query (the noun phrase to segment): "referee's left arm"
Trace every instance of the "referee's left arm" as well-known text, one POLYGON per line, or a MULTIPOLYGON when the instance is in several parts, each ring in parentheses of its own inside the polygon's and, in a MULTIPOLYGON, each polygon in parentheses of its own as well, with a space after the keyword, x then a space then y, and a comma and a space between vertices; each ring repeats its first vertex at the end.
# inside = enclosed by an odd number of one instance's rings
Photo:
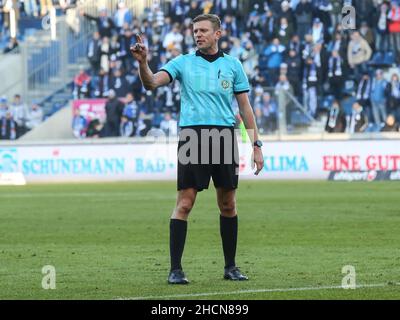
POLYGON ((251 142, 253 146, 254 154, 254 162, 257 169, 255 173, 257 176, 262 169, 264 165, 264 161, 261 147, 254 146, 254 142, 259 139, 258 130, 255 119, 254 115, 248 96, 247 92, 243 92, 235 95, 239 106, 239 111, 244 124, 251 142))

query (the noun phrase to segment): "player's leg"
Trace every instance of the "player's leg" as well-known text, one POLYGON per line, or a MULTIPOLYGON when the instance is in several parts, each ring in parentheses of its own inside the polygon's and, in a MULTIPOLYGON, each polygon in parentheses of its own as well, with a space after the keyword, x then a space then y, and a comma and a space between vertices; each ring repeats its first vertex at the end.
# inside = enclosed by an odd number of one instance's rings
POLYGON ((188 282, 182 270, 181 260, 182 258, 187 232, 187 220, 196 198, 197 190, 192 188, 180 190, 178 192, 176 206, 172 214, 170 222, 170 248, 171 270, 167 281, 172 284, 187 284, 188 282))
POLYGON ((197 194, 197 190, 193 188, 186 188, 188 189, 179 190, 177 196, 176 206, 172 214, 171 219, 176 219, 180 220, 187 221, 188 217, 193 206, 194 205, 197 194))
POLYGON ((220 212, 220 232, 225 261, 225 267, 224 278, 230 280, 247 280, 248 278, 240 272, 236 265, 235 258, 236 254, 238 230, 238 218, 236 208, 236 189, 230 189, 219 187, 217 189, 217 200, 220 212))

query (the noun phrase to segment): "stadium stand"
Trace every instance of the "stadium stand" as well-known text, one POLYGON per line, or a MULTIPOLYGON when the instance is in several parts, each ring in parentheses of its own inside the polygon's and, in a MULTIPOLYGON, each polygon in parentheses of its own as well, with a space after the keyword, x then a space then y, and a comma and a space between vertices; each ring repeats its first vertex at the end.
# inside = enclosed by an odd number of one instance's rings
MULTIPOLYGON (((143 136, 157 129, 169 128, 167 132, 177 132, 161 121, 168 119, 174 126, 179 119, 179 85, 177 81, 154 92, 148 92, 141 86, 137 64, 129 54, 129 46, 135 42, 135 33, 140 33, 150 49, 149 66, 155 72, 173 57, 196 50, 190 28, 190 20, 200 13, 215 13, 221 17, 224 31, 220 43, 221 50, 241 60, 252 86, 251 99, 261 134, 269 134, 278 131, 288 133, 317 132, 378 132, 384 129, 388 120, 396 128, 400 120, 400 84, 399 80, 400 44, 400 1, 367 0, 363 1, 339 0, 277 0, 223 1, 172 0, 154 2, 141 12, 132 9, 132 1, 113 1, 111 6, 97 10, 96 6, 76 7, 75 1, 64 1, 57 14, 62 22, 62 15, 68 16, 66 8, 73 8, 79 27, 68 23, 68 30, 61 30, 66 36, 64 40, 56 41, 33 51, 28 61, 29 87, 41 93, 38 97, 30 93, 26 100, 39 99, 47 118, 75 99, 108 99, 111 89, 125 106, 118 111, 121 128, 112 135, 143 136), (353 5, 357 13, 355 29, 346 29, 342 21, 342 7, 353 5), (51 58, 65 55, 63 49, 65 45, 69 48, 65 60, 51 58), (47 93, 50 78, 57 83, 47 93), (38 68, 44 61, 48 63, 42 69, 38 68)), ((90 122, 73 118, 74 132, 80 132, 79 138, 86 137, 90 122)), ((94 137, 108 137, 107 120, 93 116, 98 129, 94 137)), ((35 14, 42 15, 40 5, 35 14)), ((12 127, 9 119, 2 122, 12 127)), ((6 107, 1 106, 4 119, 6 107)), ((81 118, 86 116, 79 113, 75 115, 81 118)), ((45 37, 36 33, 34 37, 45 37)))

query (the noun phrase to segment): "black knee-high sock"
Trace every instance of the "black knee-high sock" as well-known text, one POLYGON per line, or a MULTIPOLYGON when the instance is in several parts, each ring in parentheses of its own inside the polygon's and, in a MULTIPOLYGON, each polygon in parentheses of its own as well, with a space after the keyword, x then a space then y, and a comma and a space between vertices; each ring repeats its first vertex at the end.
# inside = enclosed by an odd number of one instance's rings
POLYGON ((220 214, 220 232, 222 240, 223 249, 225 261, 225 268, 235 266, 235 259, 237 243, 238 225, 238 220, 237 216, 233 217, 225 217, 220 214))
POLYGON ((175 219, 170 219, 170 250, 171 266, 171 270, 182 269, 181 260, 184 248, 186 238, 187 228, 187 221, 175 219))

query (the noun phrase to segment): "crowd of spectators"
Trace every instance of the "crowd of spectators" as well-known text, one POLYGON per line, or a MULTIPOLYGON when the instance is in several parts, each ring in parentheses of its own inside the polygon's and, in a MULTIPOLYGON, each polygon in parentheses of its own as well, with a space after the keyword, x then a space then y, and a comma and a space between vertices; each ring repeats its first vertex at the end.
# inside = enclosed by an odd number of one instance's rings
POLYGON ((19 48, 19 43, 18 39, 23 38, 18 29, 19 22, 21 18, 41 19, 50 13, 51 8, 58 8, 64 15, 70 7, 75 7, 78 1, 76 0, 0 0, 0 42, 2 44, 2 51, 4 54, 9 53, 17 53, 19 48), (12 37, 10 27, 11 22, 10 13, 11 9, 13 9, 15 13, 16 37, 12 37))
MULTIPOLYGON (((261 133, 274 132, 277 128, 277 93, 283 90, 288 92, 303 105, 311 117, 317 118, 324 113, 329 115, 325 130, 332 132, 381 131, 394 118, 397 124, 400 120, 400 84, 398 80, 400 57, 400 4, 398 0, 365 0, 361 1, 341 0, 250 0, 251 11, 245 17, 238 8, 238 1, 216 0, 212 1, 174 0, 167 12, 155 5, 137 17, 121 2, 113 16, 103 9, 96 18, 81 11, 82 16, 96 22, 98 28, 90 42, 87 53, 91 68, 88 72, 83 71, 76 79, 75 96, 81 98, 107 98, 110 88, 114 90, 117 98, 124 98, 131 93, 138 109, 136 118, 125 117, 123 122, 133 122, 131 135, 139 135, 139 121, 143 119, 147 130, 160 127, 165 114, 174 120, 178 120, 180 99, 178 82, 173 82, 169 87, 160 88, 154 93, 145 91, 141 85, 136 64, 129 53, 129 46, 134 43, 135 33, 140 33, 150 50, 149 61, 150 68, 155 72, 171 59, 179 55, 196 51, 189 22, 197 15, 203 13, 215 13, 221 17, 223 30, 219 45, 221 50, 241 60, 252 86, 251 100, 261 133), (356 17, 354 29, 348 29, 342 22, 342 8, 347 5, 355 7, 356 17), (271 91, 265 87, 276 89, 271 91)), ((287 121, 289 128, 294 104, 288 103, 287 121)))
POLYGON ((43 113, 42 109, 38 103, 34 102, 29 106, 24 102, 19 94, 15 94, 12 101, 9 102, 6 97, 0 97, 0 140, 13 140, 17 139, 40 124, 43 120, 43 113))

